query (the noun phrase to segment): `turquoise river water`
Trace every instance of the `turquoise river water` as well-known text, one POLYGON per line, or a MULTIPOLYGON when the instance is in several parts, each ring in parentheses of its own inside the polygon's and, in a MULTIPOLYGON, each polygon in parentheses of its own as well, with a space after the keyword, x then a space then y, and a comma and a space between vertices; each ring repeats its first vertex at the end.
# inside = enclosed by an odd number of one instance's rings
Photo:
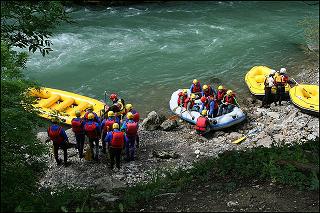
POLYGON ((145 4, 123 7, 77 7, 67 8, 75 23, 71 24, 64 24, 55 30, 55 34, 51 38, 54 51, 45 57, 37 53, 31 55, 27 65, 26 75, 31 79, 35 80, 48 87, 69 91, 101 100, 104 100, 104 91, 117 93, 128 103, 132 103, 143 115, 152 110, 169 113, 168 103, 172 92, 180 88, 186 88, 190 86, 192 79, 197 78, 202 83, 210 83, 216 86, 220 83, 242 95, 250 94, 244 81, 244 75, 250 68, 256 65, 265 65, 275 69, 286 67, 289 73, 298 72, 293 68, 305 57, 300 45, 305 43, 303 30, 297 23, 305 17, 318 17, 319 6, 309 6, 301 1, 293 2, 253 2, 249 1, 241 2, 171 2, 152 4, 145 4))

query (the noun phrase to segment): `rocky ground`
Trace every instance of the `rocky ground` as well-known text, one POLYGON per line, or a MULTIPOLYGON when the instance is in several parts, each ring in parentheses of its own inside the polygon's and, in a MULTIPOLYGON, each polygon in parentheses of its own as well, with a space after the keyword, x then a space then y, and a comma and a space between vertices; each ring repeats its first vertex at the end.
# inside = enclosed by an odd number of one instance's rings
MULTIPOLYGON (((57 166, 52 155, 45 156, 49 163, 49 167, 40 182, 42 187, 48 187, 54 190, 57 186, 84 187, 92 187, 96 189, 97 201, 102 202, 112 201, 118 198, 110 193, 111 189, 121 187, 130 186, 142 181, 146 182, 152 178, 152 173, 168 168, 175 169, 179 167, 186 168, 191 167, 192 163, 203 157, 210 156, 217 156, 218 154, 227 150, 238 149, 247 149, 262 145, 268 147, 273 143, 292 143, 298 140, 302 141, 312 139, 319 137, 319 118, 309 115, 303 113, 289 102, 285 101, 282 106, 275 107, 272 103, 271 108, 260 108, 261 102, 253 98, 247 98, 240 103, 242 108, 247 114, 247 120, 241 124, 222 131, 213 132, 203 137, 196 135, 192 125, 185 122, 179 122, 179 119, 169 119, 162 124, 164 117, 153 111, 142 123, 142 127, 139 131, 140 141, 140 146, 137 150, 137 159, 133 162, 123 162, 122 167, 120 171, 111 171, 108 167, 109 163, 108 156, 100 153, 100 162, 91 162, 78 158, 77 152, 74 148, 68 149, 69 161, 72 163, 67 167, 61 166, 57 166), (239 144, 231 143, 245 134, 249 131, 256 128, 258 132, 239 144), (146 129, 157 129, 151 131, 146 129)), ((315 80, 307 83, 318 83, 319 69, 309 71, 310 78, 315 80)), ((70 128, 66 132, 68 133, 70 143, 75 143, 75 139, 70 128)), ((46 132, 39 132, 38 137, 41 141, 45 142, 46 138, 46 132)), ((60 154, 62 158, 62 152, 60 154)))

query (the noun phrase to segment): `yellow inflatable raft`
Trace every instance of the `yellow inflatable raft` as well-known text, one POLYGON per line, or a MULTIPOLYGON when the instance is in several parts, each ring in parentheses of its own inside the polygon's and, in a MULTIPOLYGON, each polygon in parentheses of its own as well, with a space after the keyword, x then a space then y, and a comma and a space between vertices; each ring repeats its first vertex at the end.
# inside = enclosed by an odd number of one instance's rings
POLYGON ((293 104, 303 111, 307 113, 315 114, 319 115, 319 86, 317 85, 310 85, 300 84, 290 89, 289 93, 291 101, 293 104))
MULTIPOLYGON (((270 75, 271 69, 265 66, 254 66, 245 76, 245 81, 250 91, 253 95, 260 96, 264 96, 264 82, 266 77, 270 75)), ((285 88, 286 93, 288 93, 290 89, 290 85, 288 83, 285 88)), ((274 86, 272 89, 272 93, 274 94, 276 93, 276 89, 274 86)))
POLYGON ((78 110, 81 112, 81 117, 83 117, 86 109, 90 104, 93 105, 93 111, 97 113, 99 117, 103 108, 104 110, 104 103, 94 99, 69 92, 64 91, 50 88, 42 88, 39 90, 32 88, 30 91, 30 95, 37 97, 37 103, 32 105, 40 111, 39 115, 44 118, 51 119, 53 114, 57 111, 62 115, 58 117, 62 119, 64 123, 71 125, 71 120, 76 117, 75 115, 75 111, 78 110))

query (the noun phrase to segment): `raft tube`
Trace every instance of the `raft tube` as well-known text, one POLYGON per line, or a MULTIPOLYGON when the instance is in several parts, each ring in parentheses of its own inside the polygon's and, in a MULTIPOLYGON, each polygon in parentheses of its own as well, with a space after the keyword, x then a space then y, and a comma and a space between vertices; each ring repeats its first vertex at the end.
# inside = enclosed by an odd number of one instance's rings
POLYGON ((31 88, 29 90, 29 95, 37 97, 37 103, 33 104, 33 107, 37 108, 40 116, 47 119, 51 119, 55 112, 56 111, 62 114, 59 117, 63 123, 71 125, 71 120, 76 117, 75 115, 75 111, 78 110, 81 112, 81 117, 83 117, 86 109, 90 104, 93 105, 93 111, 99 116, 100 116, 104 107, 104 103, 99 101, 95 99, 73 93, 56 89, 48 88, 43 87, 38 90, 31 88))

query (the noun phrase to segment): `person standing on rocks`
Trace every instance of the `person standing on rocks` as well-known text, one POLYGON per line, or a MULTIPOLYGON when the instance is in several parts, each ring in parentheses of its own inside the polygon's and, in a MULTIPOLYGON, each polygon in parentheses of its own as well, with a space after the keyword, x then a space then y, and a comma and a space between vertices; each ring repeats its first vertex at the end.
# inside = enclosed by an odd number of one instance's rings
POLYGON ((270 107, 271 99, 272 95, 271 90, 272 92, 272 88, 274 85, 274 78, 273 78, 276 72, 275 70, 271 70, 271 73, 270 71, 269 77, 265 78, 264 85, 265 94, 263 98, 262 105, 261 107, 270 107))
POLYGON ((286 70, 285 68, 281 68, 278 74, 277 72, 274 77, 275 78, 276 92, 276 96, 277 98, 275 104, 277 107, 277 103, 276 102, 278 101, 280 106, 282 105, 281 103, 285 93, 285 87, 288 82, 288 78, 286 74, 286 70))
POLYGON ((76 140, 76 144, 79 154, 79 158, 83 158, 83 151, 85 139, 85 135, 84 126, 85 122, 84 122, 83 118, 80 118, 81 113, 78 109, 75 113, 76 117, 71 120, 72 131, 74 132, 76 140))
POLYGON ((100 119, 98 115, 93 111, 93 106, 91 103, 87 108, 87 110, 83 118, 86 123, 89 119, 88 120, 88 116, 91 112, 94 116, 94 121, 98 123, 100 123, 100 119))
POLYGON ((89 113, 88 116, 88 122, 86 122, 84 126, 85 132, 87 136, 89 139, 90 151, 91 149, 92 156, 95 161, 98 161, 99 147, 99 141, 101 134, 100 125, 99 123, 94 121, 95 116, 94 115, 93 113, 89 113), (95 153, 94 154, 93 150, 95 146, 95 153), (94 144, 95 141, 95 145, 94 144))
POLYGON ((119 125, 118 123, 114 123, 113 126, 113 131, 109 132, 106 137, 104 142, 108 144, 108 148, 110 156, 110 169, 113 170, 114 168, 115 160, 116 162, 116 166, 119 170, 120 168, 121 153, 124 146, 127 141, 125 134, 125 133, 119 130, 119 125))
POLYGON ((54 157, 57 163, 57 165, 59 165, 63 162, 62 161, 58 156, 58 151, 60 147, 63 150, 64 154, 64 165, 67 166, 67 149, 69 141, 65 131, 62 126, 59 126, 58 123, 58 118, 53 118, 52 121, 53 124, 47 129, 47 132, 48 136, 53 143, 53 147, 54 157))
POLYGON ((117 117, 115 117, 115 113, 113 111, 109 111, 107 114, 108 116, 107 118, 103 120, 101 125, 102 129, 102 138, 101 136, 102 142, 102 151, 105 155, 106 151, 106 144, 103 142, 108 132, 112 131, 113 130, 112 127, 114 123, 116 123, 120 124, 120 119, 117 117))
POLYGON ((126 160, 129 161, 134 161, 135 159, 135 143, 138 133, 138 123, 133 120, 134 119, 134 115, 130 112, 128 112, 127 115, 128 121, 125 121, 122 126, 120 130, 125 132, 126 133, 127 141, 125 148, 126 150, 126 160))
MULTIPOLYGON (((129 111, 130 112, 133 114, 133 121, 139 123, 140 119, 140 115, 138 111, 137 110, 133 108, 132 104, 128 103, 130 104, 126 104, 126 115, 129 111)), ((136 142, 136 148, 140 147, 139 146, 139 137, 137 133, 136 142)), ((128 118, 125 120, 128 121, 128 118)))

